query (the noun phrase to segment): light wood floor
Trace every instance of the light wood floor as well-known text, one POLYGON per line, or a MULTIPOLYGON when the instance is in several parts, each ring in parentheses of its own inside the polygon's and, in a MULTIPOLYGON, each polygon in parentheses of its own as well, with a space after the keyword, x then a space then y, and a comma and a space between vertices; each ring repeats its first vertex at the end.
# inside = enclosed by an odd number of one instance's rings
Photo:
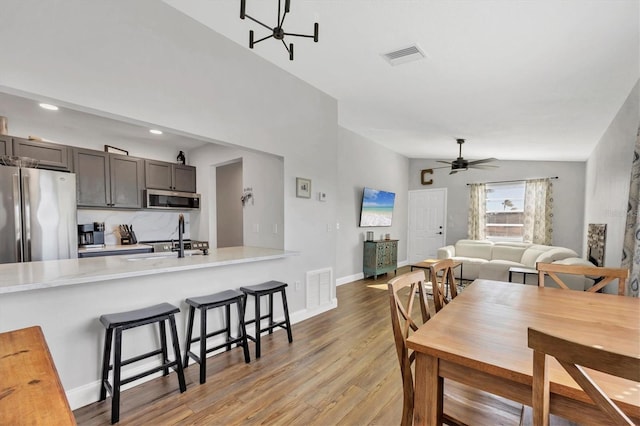
MULTIPOLYGON (((402 386, 391 328, 386 281, 389 277, 383 275, 376 281, 370 279, 351 283, 337 287, 338 308, 294 325, 293 330, 293 343, 289 345, 284 329, 263 337, 262 358, 255 360, 254 344, 250 343, 252 361, 246 365, 240 348, 208 358, 207 381, 203 386, 198 383, 198 367, 192 363, 186 371, 187 391, 180 395, 175 374, 149 381, 122 393, 120 425, 210 425, 398 425, 401 417, 402 403, 402 386)), ((110 423, 110 397, 104 402, 95 403, 74 411, 78 425, 105 425, 110 423)), ((506 409, 504 424, 518 424, 520 412, 514 413, 512 407, 492 407, 491 411, 506 409)), ((400 268, 399 273, 406 272, 409 268, 400 268)))

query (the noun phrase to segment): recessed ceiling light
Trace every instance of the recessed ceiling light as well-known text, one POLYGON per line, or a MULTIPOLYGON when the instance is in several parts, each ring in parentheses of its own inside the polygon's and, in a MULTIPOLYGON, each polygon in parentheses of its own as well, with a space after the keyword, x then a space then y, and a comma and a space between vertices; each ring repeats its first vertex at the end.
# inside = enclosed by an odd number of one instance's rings
POLYGON ((39 106, 45 109, 50 110, 55 110, 53 111, 60 109, 56 106, 51 104, 44 103, 40 103, 39 106))
POLYGON ((160 135, 164 133, 160 130, 155 129, 151 129, 150 131, 149 129, 149 132, 156 135, 160 135))

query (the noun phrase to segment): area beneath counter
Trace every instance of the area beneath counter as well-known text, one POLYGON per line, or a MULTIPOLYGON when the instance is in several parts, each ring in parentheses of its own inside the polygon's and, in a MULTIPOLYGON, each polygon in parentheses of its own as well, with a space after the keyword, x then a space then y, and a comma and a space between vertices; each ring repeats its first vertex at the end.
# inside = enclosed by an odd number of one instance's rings
POLYGON ((283 258, 300 254, 297 252, 266 248, 241 246, 209 250, 209 255, 196 255, 180 258, 168 255, 152 256, 145 254, 45 261, 23 263, 5 264, 0 265, 0 294, 20 292, 55 287, 74 285, 133 277, 224 266, 283 258))

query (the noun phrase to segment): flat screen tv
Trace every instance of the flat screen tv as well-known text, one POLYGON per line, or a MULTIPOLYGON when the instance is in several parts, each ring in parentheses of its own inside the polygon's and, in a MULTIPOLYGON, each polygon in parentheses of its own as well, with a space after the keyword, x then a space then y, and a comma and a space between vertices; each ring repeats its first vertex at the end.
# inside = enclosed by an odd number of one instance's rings
POLYGON ((378 227, 391 226, 395 197, 395 193, 368 188, 365 187, 363 192, 360 221, 360 227, 378 227))

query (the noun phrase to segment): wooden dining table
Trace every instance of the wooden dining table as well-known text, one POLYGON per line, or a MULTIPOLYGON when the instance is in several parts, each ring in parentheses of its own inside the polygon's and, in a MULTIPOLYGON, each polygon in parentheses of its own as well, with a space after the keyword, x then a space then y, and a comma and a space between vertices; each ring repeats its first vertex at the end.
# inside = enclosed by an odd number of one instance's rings
POLYGON ((21 329, 0 333, 0 425, 54 425, 59 426, 76 425, 75 419, 68 402, 42 331, 39 325, 21 329))
MULTIPOLYGON (((531 406, 532 389, 533 351, 527 346, 527 328, 531 327, 582 343, 601 346, 607 349, 632 355, 638 358, 640 367, 640 299, 609 294, 591 293, 479 279, 471 284, 449 304, 408 338, 408 347, 416 351, 414 413, 414 425, 442 425, 443 380, 452 380, 531 406)), ((549 362, 550 392, 550 413, 586 425, 609 424, 608 418, 600 411, 555 359, 551 358, 549 362)), ((594 371, 590 373, 597 383, 636 423, 640 425, 640 384, 594 371)))

